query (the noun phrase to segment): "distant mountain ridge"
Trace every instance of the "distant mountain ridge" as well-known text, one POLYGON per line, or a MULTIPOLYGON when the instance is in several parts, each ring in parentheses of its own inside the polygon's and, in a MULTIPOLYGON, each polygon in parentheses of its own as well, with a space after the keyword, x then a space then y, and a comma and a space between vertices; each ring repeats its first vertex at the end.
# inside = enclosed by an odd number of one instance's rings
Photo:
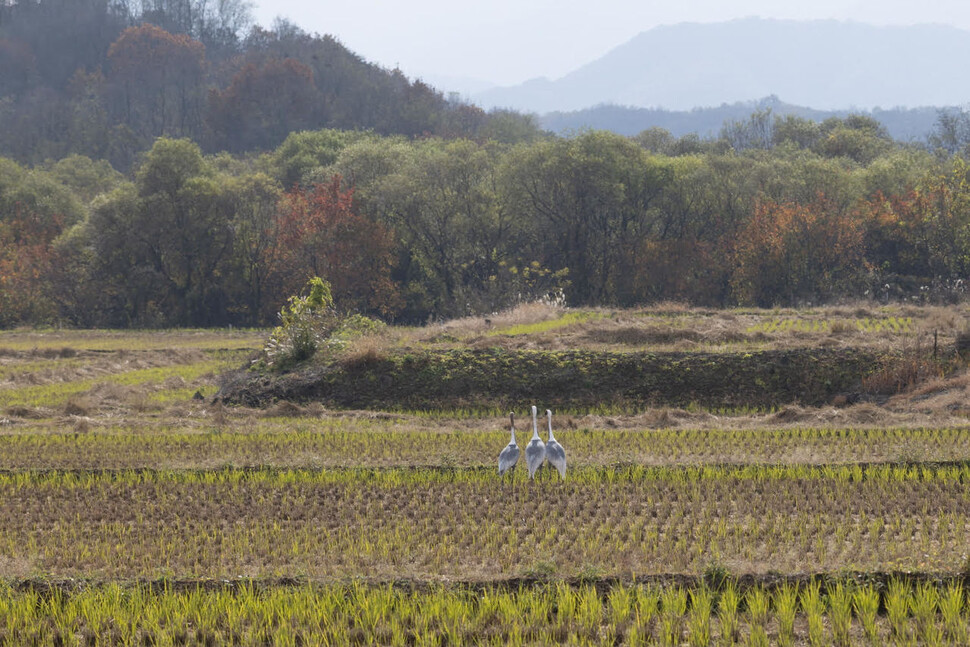
POLYGON ((945 25, 879 26, 830 20, 809 22, 748 18, 728 22, 704 24, 690 23, 658 27, 642 33, 599 58, 557 80, 534 79, 517 86, 490 89, 472 96, 484 108, 503 107, 539 113, 576 111, 604 104, 676 110, 752 101, 774 94, 793 104, 824 110, 963 105, 970 101, 970 32, 945 25))
POLYGON ((695 134, 702 138, 717 137, 726 121, 746 121, 755 111, 770 109, 773 116, 793 115, 818 122, 831 118, 844 118, 851 114, 866 114, 880 122, 894 139, 901 142, 925 142, 937 124, 941 108, 931 107, 860 110, 818 110, 786 103, 773 96, 754 101, 739 102, 713 107, 679 111, 606 105, 576 111, 547 113, 539 117, 540 126, 544 129, 563 135, 587 129, 606 130, 630 137, 650 128, 663 128, 676 137, 695 134))

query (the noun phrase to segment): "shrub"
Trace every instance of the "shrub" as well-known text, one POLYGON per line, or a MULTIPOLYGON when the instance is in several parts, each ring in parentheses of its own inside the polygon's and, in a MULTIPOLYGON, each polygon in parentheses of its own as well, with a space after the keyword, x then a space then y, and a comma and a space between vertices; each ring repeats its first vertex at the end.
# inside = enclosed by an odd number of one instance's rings
POLYGON ((311 358, 329 339, 339 322, 333 307, 333 301, 330 284, 319 277, 313 277, 307 284, 308 295, 300 296, 292 296, 278 314, 281 323, 272 332, 264 350, 266 365, 280 370, 311 358))

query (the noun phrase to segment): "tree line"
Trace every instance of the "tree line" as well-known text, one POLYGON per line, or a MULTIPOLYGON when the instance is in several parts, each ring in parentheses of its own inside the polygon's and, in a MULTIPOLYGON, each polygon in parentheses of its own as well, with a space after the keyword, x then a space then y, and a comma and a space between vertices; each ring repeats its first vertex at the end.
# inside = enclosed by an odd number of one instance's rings
MULTIPOLYGON (((32 167, 0 158, 0 326, 60 323, 77 326, 248 326, 273 324, 280 307, 314 275, 329 280, 337 308, 404 322, 487 312, 559 291, 570 305, 632 306, 669 300, 710 306, 815 304, 841 299, 944 301, 962 298, 970 267, 970 171, 960 146, 902 145, 890 139, 872 119, 851 117, 824 125, 756 114, 748 121, 726 125, 721 138, 706 140, 647 131, 633 138, 592 130, 568 138, 543 136, 510 143, 492 139, 414 137, 329 129, 291 133, 276 150, 260 155, 207 154, 188 138, 158 138, 126 176, 105 161, 74 155, 32 167)), ((953 137, 952 119, 942 124, 936 137, 953 137)))

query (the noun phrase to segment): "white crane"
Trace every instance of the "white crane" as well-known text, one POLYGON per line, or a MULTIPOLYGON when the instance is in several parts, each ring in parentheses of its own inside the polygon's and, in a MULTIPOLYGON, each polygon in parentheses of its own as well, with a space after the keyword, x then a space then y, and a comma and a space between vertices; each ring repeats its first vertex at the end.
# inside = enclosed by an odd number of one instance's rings
POLYGON ((545 445, 538 434, 537 421, 537 407, 532 405, 533 432, 533 436, 525 449, 526 459, 530 479, 533 479, 536 472, 542 465, 546 457, 546 452, 545 445))
POLYGON ((509 443, 501 452, 499 456, 498 465, 499 475, 503 475, 508 471, 513 470, 520 455, 520 451, 515 439, 514 413, 510 411, 511 433, 511 439, 509 443))
POLYGON ((561 444, 557 442, 553 435, 552 424, 552 414, 551 410, 547 410, 548 426, 548 439, 545 446, 545 457, 548 462, 558 470, 562 479, 565 479, 567 465, 565 451, 561 444))

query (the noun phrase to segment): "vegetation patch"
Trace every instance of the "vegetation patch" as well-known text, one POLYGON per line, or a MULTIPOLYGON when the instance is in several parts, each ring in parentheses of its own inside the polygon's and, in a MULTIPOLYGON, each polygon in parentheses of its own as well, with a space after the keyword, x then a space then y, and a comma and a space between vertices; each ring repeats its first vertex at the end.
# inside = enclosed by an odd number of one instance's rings
POLYGON ((72 397, 105 384, 113 384, 121 386, 135 386, 160 384, 172 378, 180 378, 184 380, 194 380, 206 374, 218 372, 225 367, 226 362, 224 358, 207 359, 190 363, 159 366, 118 372, 114 374, 97 378, 83 379, 7 389, 0 393, 0 407, 21 406, 37 407, 42 406, 57 406, 63 404, 72 397))
POLYGON ((608 313, 592 311, 567 311, 557 318, 533 323, 515 325, 502 329, 490 331, 488 336, 501 335, 511 336, 544 333, 593 320, 606 317, 608 313))
POLYGON ((318 401, 339 407, 393 409, 408 408, 419 409, 469 405, 507 407, 524 400, 543 401, 547 406, 580 408, 600 406, 604 402, 638 407, 702 405, 716 407, 756 406, 765 407, 786 403, 820 404, 829 402, 835 395, 860 390, 862 380, 884 361, 874 353, 858 350, 802 349, 745 353, 621 353, 578 351, 515 351, 493 349, 389 353, 359 356, 345 363, 333 362, 282 375, 237 372, 229 376, 217 396, 222 402, 263 407, 277 400, 318 401))
POLYGON ((792 331, 807 333, 834 332, 845 332, 849 330, 856 330, 863 333, 881 333, 906 334, 914 332, 913 319, 909 317, 888 316, 888 317, 840 319, 785 317, 770 318, 749 327, 746 332, 782 333, 792 331))
MULTIPOLYGON (((589 331, 585 338, 594 343, 609 344, 618 344, 632 346, 640 346, 673 344, 682 341, 698 342, 702 340, 703 336, 695 330, 665 326, 644 327, 638 326, 619 326, 610 328, 597 327, 589 331)), ((740 340, 738 336, 734 341, 740 340)))
POLYGON ((101 352, 125 352, 183 349, 203 351, 234 350, 255 350, 265 341, 266 331, 257 329, 231 329, 199 329, 153 330, 149 332, 140 332, 120 330, 24 330, 0 331, 0 356, 27 354, 49 358, 71 358, 84 351, 101 352))

